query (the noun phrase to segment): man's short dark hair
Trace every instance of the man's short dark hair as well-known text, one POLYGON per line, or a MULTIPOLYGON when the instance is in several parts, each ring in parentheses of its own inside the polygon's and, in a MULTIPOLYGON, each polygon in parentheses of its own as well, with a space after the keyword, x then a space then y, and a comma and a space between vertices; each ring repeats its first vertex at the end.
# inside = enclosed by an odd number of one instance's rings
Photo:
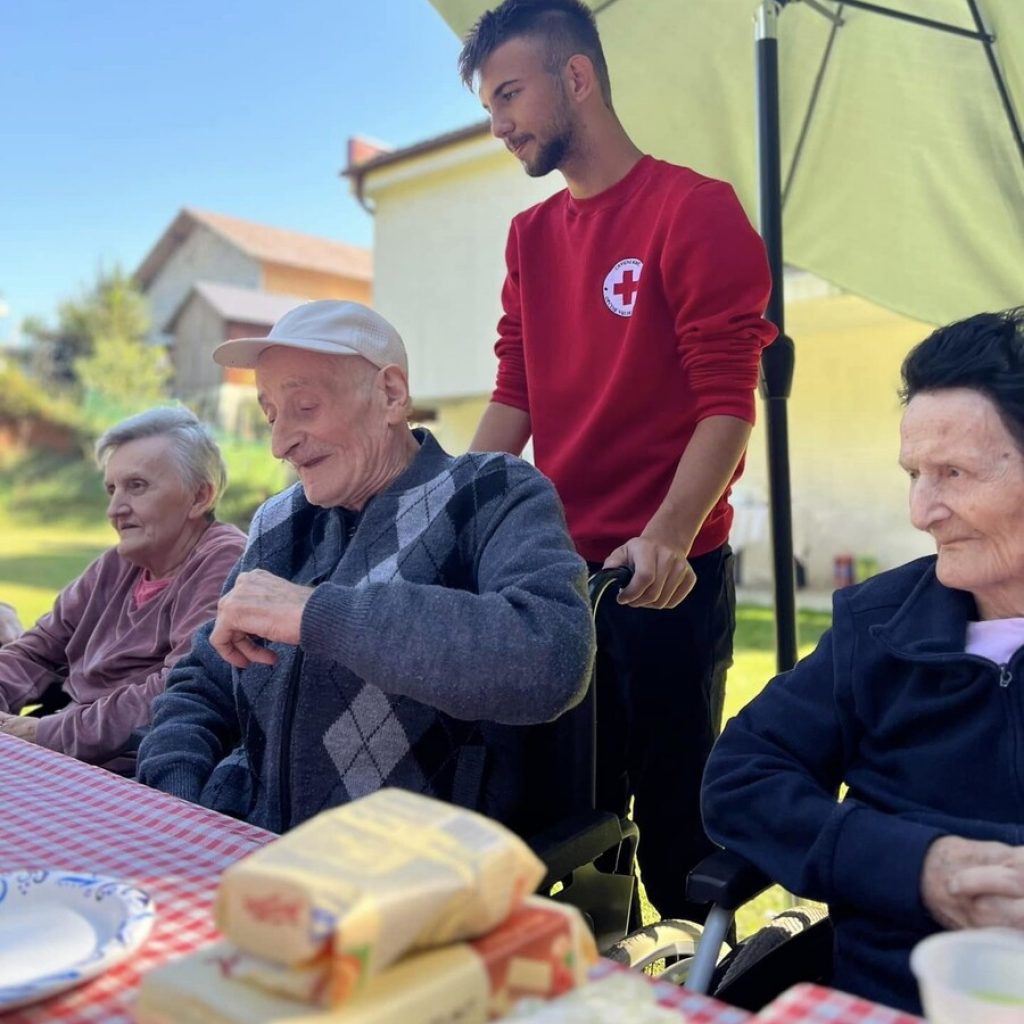
POLYGON ((466 35, 458 63, 460 75, 467 86, 472 87, 473 78, 494 51, 513 38, 533 37, 543 41, 545 49, 545 69, 556 75, 573 55, 581 54, 589 58, 594 67, 605 105, 612 108, 610 79, 593 12, 580 0, 505 0, 495 8, 484 13, 466 35))
POLYGON ((938 329, 911 350, 902 364, 900 397, 905 405, 918 394, 956 388, 965 388, 977 391, 993 402, 1003 422, 1024 453, 1024 306, 997 313, 982 313, 938 329))

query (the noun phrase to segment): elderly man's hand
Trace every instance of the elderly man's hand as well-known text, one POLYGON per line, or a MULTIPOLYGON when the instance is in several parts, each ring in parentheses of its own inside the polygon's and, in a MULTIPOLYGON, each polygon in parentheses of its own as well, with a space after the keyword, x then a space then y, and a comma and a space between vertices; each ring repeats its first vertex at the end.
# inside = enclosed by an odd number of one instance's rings
POLYGON ((1024 849, 997 842, 976 841, 954 836, 945 836, 931 843, 922 868, 921 891, 923 903, 937 922, 950 929, 998 925, 1024 929, 1024 849))
POLYGON ((5 602, 0 602, 0 646, 8 643, 15 639, 24 631, 14 608, 5 602))
POLYGON ((0 712, 0 732, 20 738, 31 742, 35 742, 39 720, 35 718, 0 712))
POLYGON ((625 605, 658 609, 674 608, 684 600, 696 583, 696 576, 683 552, 667 543, 654 537, 642 535, 628 541, 610 554, 604 563, 604 569, 628 565, 633 571, 632 581, 618 594, 618 603, 625 605))
POLYGON ((263 570, 256 569, 239 575, 232 589, 220 599, 214 628, 211 633, 210 642, 222 657, 232 665, 241 669, 252 663, 272 665, 276 662, 276 654, 255 642, 254 638, 297 645, 300 641, 302 615, 313 588, 297 585, 263 570))

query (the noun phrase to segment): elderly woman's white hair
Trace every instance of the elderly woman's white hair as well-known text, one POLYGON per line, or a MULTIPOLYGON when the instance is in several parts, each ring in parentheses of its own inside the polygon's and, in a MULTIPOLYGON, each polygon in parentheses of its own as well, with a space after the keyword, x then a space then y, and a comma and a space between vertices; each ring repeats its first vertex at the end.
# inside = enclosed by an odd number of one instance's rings
POLYGON ((211 515, 227 484, 227 471, 219 448, 207 429, 190 410, 182 406, 155 407, 125 419, 106 430, 95 442, 95 455, 98 465, 103 469, 114 450, 129 442, 149 437, 162 436, 168 439, 173 459, 179 469, 183 482, 192 490, 196 490, 206 481, 213 487, 207 514, 211 515))

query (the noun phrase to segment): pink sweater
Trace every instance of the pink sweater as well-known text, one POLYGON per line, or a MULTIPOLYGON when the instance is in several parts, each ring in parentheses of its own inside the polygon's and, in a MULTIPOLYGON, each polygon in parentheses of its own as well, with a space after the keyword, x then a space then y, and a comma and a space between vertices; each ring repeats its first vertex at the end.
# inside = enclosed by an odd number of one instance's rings
POLYGON ((40 720, 36 739, 40 745, 86 761, 120 769, 132 763, 119 755, 135 729, 149 724, 151 700, 163 690, 170 667, 190 649, 192 633, 213 616, 224 581, 245 546, 245 535, 235 527, 215 522, 207 529, 168 587, 138 608, 131 595, 144 570, 121 557, 114 548, 105 552, 59 594, 52 610, 16 640, 0 649, 0 710, 16 711, 42 694, 53 681, 64 679, 63 689, 72 699, 67 707, 40 720))

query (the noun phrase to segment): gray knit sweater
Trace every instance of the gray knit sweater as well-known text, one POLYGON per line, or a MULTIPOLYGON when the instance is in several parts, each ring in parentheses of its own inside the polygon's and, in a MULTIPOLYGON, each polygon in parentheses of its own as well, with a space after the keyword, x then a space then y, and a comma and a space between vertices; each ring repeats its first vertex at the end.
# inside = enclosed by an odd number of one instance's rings
POLYGON ((277 664, 233 670, 209 644, 210 623, 196 634, 191 653, 179 662, 154 707, 153 727, 139 749, 139 781, 273 830, 282 832, 321 811, 390 785, 426 793, 514 823, 533 794, 523 792, 523 757, 531 737, 526 725, 550 721, 579 701, 590 677, 594 641, 581 561, 568 538, 561 507, 550 483, 527 463, 507 455, 475 454, 452 458, 424 431, 416 431, 421 448, 410 467, 384 492, 371 499, 358 517, 343 509, 312 506, 298 484, 264 503, 253 520, 249 545, 225 587, 230 589, 238 572, 260 568, 315 589, 304 611, 299 647, 274 643, 277 664))

